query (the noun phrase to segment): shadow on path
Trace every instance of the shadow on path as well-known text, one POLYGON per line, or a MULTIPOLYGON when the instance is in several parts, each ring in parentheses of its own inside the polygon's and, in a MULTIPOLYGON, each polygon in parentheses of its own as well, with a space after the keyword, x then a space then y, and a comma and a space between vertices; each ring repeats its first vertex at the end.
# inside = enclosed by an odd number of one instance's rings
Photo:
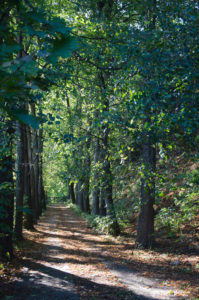
POLYGON ((84 278, 46 266, 39 263, 33 262, 29 260, 23 260, 23 266, 29 270, 32 270, 26 276, 25 272, 22 278, 16 282, 13 282, 10 287, 14 288, 14 294, 17 295, 10 298, 8 298, 13 300, 26 299, 45 300, 49 299, 58 300, 62 300, 66 299, 75 300, 79 299, 76 293, 73 292, 73 287, 84 289, 86 294, 85 297, 81 297, 81 299, 92 299, 92 298, 89 298, 89 292, 95 291, 96 298, 92 297, 95 299, 99 299, 103 300, 126 299, 154 300, 158 300, 158 298, 150 298, 142 296, 136 296, 134 295, 126 289, 111 286, 102 284, 98 284, 94 282, 84 278), (26 284, 27 292, 20 293, 26 284))
MULTIPOLYGON (((117 247, 116 243, 104 240, 87 228, 86 222, 65 207, 59 206, 50 206, 46 214, 41 218, 36 231, 28 242, 29 244, 25 253, 25 259, 19 263, 23 267, 19 277, 8 283, 6 297, 2 298, 1 285, 0 286, 0 299, 19 300, 63 300, 67 299, 74 300, 133 300, 137 299, 141 300, 180 299, 174 296, 169 296, 169 292, 167 287, 161 286, 162 277, 149 279, 140 275, 136 272, 132 261, 125 259, 124 265, 124 256, 120 257, 115 257, 111 256, 113 248, 117 247), (101 262, 104 265, 107 273, 103 273, 104 269, 100 269, 101 262), (113 274, 117 279, 111 279, 113 274), (90 275, 88 270, 92 270, 90 275)), ((149 269, 152 268, 156 269, 161 268, 158 261, 152 265, 140 263, 140 267, 149 269)), ((163 270, 168 273, 173 271, 174 265, 163 270)), ((178 276, 182 275, 176 270, 178 276)))

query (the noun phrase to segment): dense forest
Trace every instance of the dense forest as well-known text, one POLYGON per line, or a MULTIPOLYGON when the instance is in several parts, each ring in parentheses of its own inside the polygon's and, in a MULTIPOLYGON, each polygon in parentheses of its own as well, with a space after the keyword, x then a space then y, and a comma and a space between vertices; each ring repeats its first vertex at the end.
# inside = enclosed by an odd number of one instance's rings
MULTIPOLYGON (((50 203, 65 203, 73 211, 87 219, 88 225, 98 232, 116 237, 121 236, 128 229, 129 234, 135 233, 135 249, 151 249, 160 247, 159 240, 190 244, 198 252, 199 171, 199 71, 198 67, 199 55, 199 6, 196 0, 155 0, 151 1, 129 0, 50 0, 36 1, 2 0, 0 6, 0 74, 1 78, 0 99, 0 255, 2 261, 9 260, 15 256, 15 243, 23 243, 25 231, 35 232, 38 221, 50 203)), ((198 262, 195 269, 199 269, 198 262)))

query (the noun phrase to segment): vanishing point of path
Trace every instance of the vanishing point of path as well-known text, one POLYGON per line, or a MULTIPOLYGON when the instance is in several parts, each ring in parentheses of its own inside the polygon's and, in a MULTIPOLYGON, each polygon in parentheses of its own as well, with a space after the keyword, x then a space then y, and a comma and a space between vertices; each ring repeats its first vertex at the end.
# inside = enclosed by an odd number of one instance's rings
POLYGON ((29 247, 25 248, 22 264, 22 268, 18 275, 10 284, 11 296, 4 298, 11 300, 25 299, 46 300, 84 299, 93 300, 99 299, 103 300, 108 299, 112 300, 123 299, 145 299, 149 300, 156 299, 183 299, 171 294, 171 290, 160 285, 157 279, 148 279, 141 276, 128 267, 128 264, 124 265, 115 260, 111 255, 112 247, 118 247, 105 238, 105 236, 97 235, 89 228, 84 220, 62 205, 55 205, 49 207, 45 215, 41 219, 32 235, 27 237, 31 240, 29 247))

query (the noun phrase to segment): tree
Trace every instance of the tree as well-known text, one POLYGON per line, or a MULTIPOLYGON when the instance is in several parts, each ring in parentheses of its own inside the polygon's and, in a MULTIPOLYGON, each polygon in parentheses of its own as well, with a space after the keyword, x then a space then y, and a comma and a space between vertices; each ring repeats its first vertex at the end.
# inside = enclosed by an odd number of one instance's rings
POLYGON ((0 141, 1 145, 0 166, 0 243, 0 255, 5 258, 12 258, 13 254, 12 235, 13 225, 14 203, 14 190, 13 167, 13 159, 12 155, 13 145, 13 139, 14 129, 12 126, 11 120, 6 116, 4 114, 4 118, 1 114, 1 137, 0 141))

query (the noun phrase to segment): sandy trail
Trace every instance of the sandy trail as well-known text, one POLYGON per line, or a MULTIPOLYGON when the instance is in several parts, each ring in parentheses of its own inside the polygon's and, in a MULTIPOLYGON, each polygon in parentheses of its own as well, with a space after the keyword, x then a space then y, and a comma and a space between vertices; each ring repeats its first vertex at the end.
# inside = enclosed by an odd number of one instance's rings
POLYGON ((103 300, 108 299, 113 300, 122 299, 126 300, 135 299, 158 300, 181 299, 172 294, 171 296, 171 290, 161 286, 156 279, 150 280, 140 276, 126 265, 122 267, 111 255, 111 247, 115 247, 104 236, 95 234, 92 230, 87 228, 87 222, 62 205, 55 205, 49 207, 45 215, 40 220, 36 228, 36 232, 31 233, 31 239, 29 232, 25 233, 27 239, 31 240, 31 249, 27 247, 22 263, 23 266, 20 275, 11 283, 12 292, 9 299, 15 300, 20 299, 36 299, 44 300, 51 299, 56 300, 72 299, 70 300, 86 299, 90 300, 101 299, 103 300))

